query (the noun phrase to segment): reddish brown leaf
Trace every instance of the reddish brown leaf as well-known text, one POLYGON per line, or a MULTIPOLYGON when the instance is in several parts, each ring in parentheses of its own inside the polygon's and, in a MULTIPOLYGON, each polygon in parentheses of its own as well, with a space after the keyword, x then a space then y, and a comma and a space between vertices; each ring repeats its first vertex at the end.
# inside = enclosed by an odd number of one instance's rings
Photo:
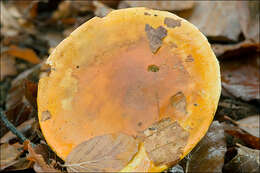
POLYGON ((173 122, 170 118, 165 118, 158 122, 157 122, 150 127, 144 131, 140 138, 144 140, 144 146, 147 153, 151 160, 153 160, 154 164, 157 165, 164 165, 166 164, 171 165, 176 164, 179 160, 188 139, 189 133, 182 128, 178 123, 177 121, 173 122))
POLYGON ((73 149, 66 159, 66 164, 68 172, 117 172, 124 168, 137 152, 138 150, 138 143, 133 137, 120 133, 116 134, 111 134, 100 136, 95 137, 87 141, 80 144, 73 149))
POLYGON ((246 118, 242 119, 238 121, 237 122, 239 127, 252 135, 256 137, 260 138, 259 134, 260 132, 259 125, 260 127, 259 117, 260 115, 253 115, 255 116, 250 116, 246 118))
POLYGON ((259 73, 260 65, 260 59, 259 54, 249 54, 248 56, 244 57, 238 57, 234 60, 230 59, 223 60, 221 63, 221 71, 222 87, 227 90, 230 94, 234 96, 242 99, 246 101, 252 100, 255 99, 260 99, 260 87, 259 89, 260 83, 260 71, 259 73))
POLYGON ((31 161, 35 162, 34 167, 36 172, 60 172, 60 171, 54 168, 46 163, 46 157, 43 156, 44 152, 42 148, 43 146, 40 144, 34 147, 33 148, 29 142, 28 145, 27 144, 29 154, 27 155, 27 159, 31 161))
POLYGON ((37 64, 41 62, 41 60, 33 50, 28 48, 22 48, 18 47, 15 45, 11 45, 7 51, 4 53, 8 53, 7 54, 15 57, 18 58, 25 60, 33 64, 37 64))
POLYGON ((221 172, 222 168, 224 164, 224 156, 226 152, 226 143, 225 139, 223 126, 216 121, 214 121, 210 127, 206 135, 193 150, 191 154, 190 155, 190 160, 188 160, 186 166, 188 166, 189 167, 185 169, 189 172, 221 172))
POLYGON ((246 40, 242 42, 241 43, 229 45, 218 44, 214 44, 213 43, 212 48, 214 52, 218 58, 229 58, 244 55, 253 52, 259 52, 260 50, 260 44, 252 42, 251 40, 246 40))

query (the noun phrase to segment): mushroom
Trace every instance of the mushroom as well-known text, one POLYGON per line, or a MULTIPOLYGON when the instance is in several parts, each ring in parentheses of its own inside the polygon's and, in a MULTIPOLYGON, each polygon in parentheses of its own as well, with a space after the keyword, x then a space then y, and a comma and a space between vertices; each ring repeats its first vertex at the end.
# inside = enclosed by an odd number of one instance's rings
MULTIPOLYGON (((177 152, 178 160, 186 156, 196 145, 206 133, 214 117, 221 91, 220 72, 218 62, 205 36, 193 25, 187 21, 169 12, 153 10, 145 8, 131 8, 112 11, 104 18, 94 17, 79 27, 57 46, 46 62, 52 67, 51 73, 40 80, 38 94, 38 116, 43 135, 52 149, 64 160, 74 148, 83 142, 103 135, 120 132, 133 137, 141 141, 137 152, 126 166, 120 171, 161 171, 174 164, 172 160, 159 162, 164 157, 158 158, 158 154, 152 152, 154 148, 153 144, 159 141, 160 145, 166 140, 164 134, 173 133, 171 139, 175 140, 175 146, 184 141, 181 150, 177 152), (161 132, 164 127, 173 127, 168 131, 161 132), (156 133, 150 131, 158 129, 154 138, 149 138, 156 133)), ((170 153, 171 147, 159 149, 157 153, 170 153)))

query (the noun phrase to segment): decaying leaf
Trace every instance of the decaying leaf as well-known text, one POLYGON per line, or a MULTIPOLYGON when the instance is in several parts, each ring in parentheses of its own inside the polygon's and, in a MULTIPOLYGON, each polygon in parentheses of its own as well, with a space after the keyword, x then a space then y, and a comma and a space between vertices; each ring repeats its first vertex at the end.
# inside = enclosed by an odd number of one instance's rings
POLYGON ((222 66, 221 71, 222 87, 226 89, 230 94, 234 96, 242 99, 246 101, 257 99, 260 99, 260 87, 259 89, 260 83, 260 75, 259 71, 260 67, 260 59, 259 54, 249 54, 248 56, 244 57, 237 57, 235 61, 231 59, 230 58, 222 61, 220 65, 222 66))
POLYGON ((164 10, 176 11, 190 9, 194 6, 194 1, 160 1, 139 1, 126 0, 128 1, 123 1, 125 2, 132 7, 145 7, 153 9, 164 10))
POLYGON ((223 126, 217 121, 214 121, 210 127, 206 135, 193 150, 191 154, 190 155, 190 159, 191 160, 187 161, 186 167, 187 166, 186 170, 189 170, 186 172, 221 172, 222 168, 224 164, 224 156, 226 152, 226 143, 225 139, 223 126))
POLYGON ((3 143, 5 144, 1 144, 0 149, 1 153, 0 151, 0 170, 3 170, 8 167, 16 163, 17 162, 17 158, 21 155, 22 151, 19 151, 17 147, 18 146, 7 144, 9 143, 3 143))
POLYGON ((161 47, 162 43, 162 39, 167 36, 167 31, 164 27, 160 26, 159 27, 155 29, 151 26, 148 24, 145 25, 145 30, 147 37, 149 41, 150 48, 153 53, 157 53, 155 52, 161 47))
POLYGON ((167 164, 171 165, 176 164, 179 160, 185 146, 187 142, 189 134, 186 130, 181 127, 177 121, 173 122, 170 118, 165 118, 157 122, 148 128, 140 135, 140 140, 141 138, 144 142, 144 146, 147 153, 150 158, 154 163, 156 165, 163 165, 167 164))
POLYGON ((51 165, 47 164, 44 155, 43 156, 44 152, 42 150, 42 145, 40 144, 34 147, 33 148, 29 142, 27 146, 29 154, 27 156, 27 160, 29 160, 35 162, 34 165, 35 171, 38 172, 60 172, 60 171, 52 167, 51 165), (43 152, 43 154, 41 153, 43 152))
POLYGON ((0 62, 1 71, 0 76, 0 81, 2 81, 6 76, 10 76, 15 75, 17 74, 17 70, 15 64, 15 59, 13 57, 6 55, 7 56, 1 55, 0 62))
POLYGON ((260 115, 253 115, 255 116, 250 116, 241 120, 237 121, 238 124, 240 128, 244 130, 254 136, 260 138, 259 133, 259 127, 260 123, 259 119, 260 115))
POLYGON ((255 42, 259 43, 259 37, 260 39, 259 30, 259 23, 260 17, 259 19, 260 14, 260 10, 259 8, 260 4, 259 1, 238 1, 238 12, 240 20, 239 20, 241 25, 242 31, 246 38, 255 40, 255 42))
POLYGON ((197 1, 190 18, 188 18, 189 21, 199 28, 199 30, 212 39, 217 40, 224 40, 222 41, 228 40, 237 41, 240 33, 241 31, 238 14, 235 1, 197 1))
POLYGON ((226 45, 220 44, 214 44, 213 43, 212 48, 214 52, 217 57, 222 59, 223 58, 227 58, 239 56, 253 52, 259 52, 260 50, 260 44, 255 43, 250 40, 246 40, 237 44, 226 45))
POLYGON ((167 173, 184 173, 184 171, 182 167, 183 166, 181 166, 178 164, 176 165, 171 168, 167 170, 167 173))
POLYGON ((223 170, 226 172, 239 173, 243 173, 247 172, 254 173, 260 172, 260 162, 259 158, 260 154, 260 150, 254 150, 238 144, 239 148, 238 147, 238 152, 236 156, 224 166, 223 170))
MULTIPOLYGON (((17 127, 16 127, 18 131, 24 134, 25 133, 29 130, 31 130, 32 126, 35 121, 35 119, 33 118, 31 119, 30 119, 24 122, 17 127)), ((0 143, 6 143, 13 139, 17 137, 16 135, 15 135, 10 131, 7 133, 2 137, 1 136, 0 143)))
MULTIPOLYGON (((248 133, 239 127, 237 126, 233 126, 229 124, 225 123, 223 123, 224 129, 225 129, 225 133, 232 136, 233 138, 234 139, 230 140, 229 145, 233 146, 238 142, 242 143, 247 146, 251 148, 258 149, 260 149, 260 138, 252 135, 249 133, 248 133)), ((239 124, 238 122, 237 124, 239 124)))
POLYGON ((122 133, 115 134, 109 134, 95 137, 84 142, 75 147, 72 151, 68 156, 65 163, 69 172, 115 172, 119 171, 124 168, 137 152, 138 150, 138 142, 133 137, 126 135, 122 133))
POLYGON ((7 51, 4 53, 7 53, 9 55, 22 59, 34 64, 37 64, 41 62, 41 60, 33 50, 28 48, 22 48, 18 47, 15 45, 11 45, 7 51))
POLYGON ((172 28, 178 27, 181 26, 181 20, 176 20, 172 18, 167 17, 164 19, 164 23, 167 27, 172 28))

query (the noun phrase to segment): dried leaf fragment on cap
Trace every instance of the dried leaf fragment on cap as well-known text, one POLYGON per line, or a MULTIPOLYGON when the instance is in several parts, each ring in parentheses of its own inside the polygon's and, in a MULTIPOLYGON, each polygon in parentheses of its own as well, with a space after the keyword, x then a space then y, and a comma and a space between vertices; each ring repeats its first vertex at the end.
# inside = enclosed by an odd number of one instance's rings
POLYGON ((144 131, 143 135, 144 145, 145 149, 148 154, 149 158, 153 161, 155 165, 175 164, 179 160, 185 146, 187 142, 189 134, 186 130, 181 127, 177 121, 173 122, 170 118, 166 118, 159 121, 144 131))
POLYGON ((65 166, 67 166, 67 170, 70 172, 112 172, 119 171, 124 168, 137 152, 138 150, 138 142, 133 137, 126 135, 122 133, 118 133, 116 134, 109 134, 95 137, 84 142, 75 147, 66 159, 65 166))
POLYGON ((177 20, 172 18, 166 17, 164 20, 164 24, 168 27, 173 28, 181 26, 181 20, 177 20))
POLYGON ((154 28, 148 24, 145 25, 145 30, 147 37, 149 41, 150 48, 153 53, 157 53, 155 52, 161 47, 162 43, 162 39, 167 36, 167 31, 164 27, 160 26, 157 28, 156 29, 154 28))

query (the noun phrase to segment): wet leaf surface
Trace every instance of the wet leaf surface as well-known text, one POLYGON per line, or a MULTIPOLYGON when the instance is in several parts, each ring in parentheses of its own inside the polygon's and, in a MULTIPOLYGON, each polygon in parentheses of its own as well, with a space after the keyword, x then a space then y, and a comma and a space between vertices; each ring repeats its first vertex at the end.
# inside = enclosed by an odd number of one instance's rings
POLYGON ((260 138, 259 134, 260 132, 259 127, 260 123, 259 119, 260 115, 255 115, 253 116, 252 116, 242 119, 238 121, 237 122, 240 128, 244 130, 254 136, 260 138))
POLYGON ((129 161, 131 160, 138 150, 138 142, 133 137, 126 135, 122 133, 112 134, 107 135, 99 136, 92 138, 87 141, 80 144, 73 149, 71 153, 67 156, 65 164, 69 172, 112 172, 119 171, 126 166, 129 161))
POLYGON ((221 172, 222 168, 224 164, 224 158, 226 150, 226 143, 225 139, 223 126, 217 121, 214 121, 211 125, 206 135, 192 151, 186 164, 186 168, 187 172, 221 172))

